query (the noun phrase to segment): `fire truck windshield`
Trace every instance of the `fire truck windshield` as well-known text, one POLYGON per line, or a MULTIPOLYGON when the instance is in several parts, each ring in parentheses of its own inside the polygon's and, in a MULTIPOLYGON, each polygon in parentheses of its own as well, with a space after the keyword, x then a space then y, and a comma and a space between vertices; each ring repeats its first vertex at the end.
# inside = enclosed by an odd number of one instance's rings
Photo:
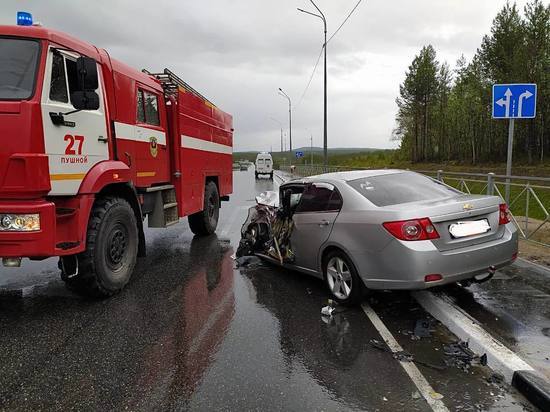
POLYGON ((9 38, 0 38, 0 100, 23 100, 32 97, 36 81, 38 59, 40 52, 40 46, 38 41, 32 40, 9 38))

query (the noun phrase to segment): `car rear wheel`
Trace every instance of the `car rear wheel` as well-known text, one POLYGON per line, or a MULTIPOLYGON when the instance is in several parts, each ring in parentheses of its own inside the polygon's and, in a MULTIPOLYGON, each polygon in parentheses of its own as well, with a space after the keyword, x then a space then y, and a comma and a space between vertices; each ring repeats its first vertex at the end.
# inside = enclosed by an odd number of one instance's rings
POLYGON ((364 287, 355 267, 349 258, 341 251, 336 250, 331 252, 325 257, 323 270, 325 282, 332 296, 338 302, 347 305, 352 305, 359 302, 363 294, 364 287))

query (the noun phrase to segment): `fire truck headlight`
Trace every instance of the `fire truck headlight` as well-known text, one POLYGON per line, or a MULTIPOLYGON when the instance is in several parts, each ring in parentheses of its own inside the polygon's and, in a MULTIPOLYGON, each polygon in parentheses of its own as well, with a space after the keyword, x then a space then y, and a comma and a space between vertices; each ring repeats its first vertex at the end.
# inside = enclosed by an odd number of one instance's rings
POLYGON ((36 231, 40 230, 40 219, 39 214, 0 214, 0 231, 36 231))

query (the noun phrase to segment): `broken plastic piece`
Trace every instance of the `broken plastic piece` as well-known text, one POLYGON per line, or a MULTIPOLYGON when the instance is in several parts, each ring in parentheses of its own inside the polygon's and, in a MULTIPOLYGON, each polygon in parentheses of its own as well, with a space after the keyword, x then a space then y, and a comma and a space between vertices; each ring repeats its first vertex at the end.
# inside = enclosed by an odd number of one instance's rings
POLYGON ((331 306, 326 306, 321 309, 321 313, 324 317, 325 316, 331 317, 333 312, 334 312, 335 308, 331 306))

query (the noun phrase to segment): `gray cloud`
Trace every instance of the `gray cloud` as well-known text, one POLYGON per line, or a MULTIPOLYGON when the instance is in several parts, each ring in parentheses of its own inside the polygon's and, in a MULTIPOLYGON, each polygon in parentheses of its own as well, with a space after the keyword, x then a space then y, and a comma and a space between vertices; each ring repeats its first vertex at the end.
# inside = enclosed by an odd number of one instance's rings
MULTIPOLYGON (((233 114, 236 126, 235 149, 265 150, 279 147, 279 127, 268 118, 275 117, 286 125, 288 115, 286 101, 276 94, 278 87, 283 87, 297 104, 311 73, 322 43, 322 25, 320 20, 297 12, 295 7, 312 8, 307 0, 237 0, 171 1, 115 0, 94 2, 51 0, 4 0, 0 12, 0 24, 14 24, 17 9, 29 11, 46 26, 67 32, 108 50, 112 56, 139 69, 161 70, 165 67, 172 69, 225 110, 233 114)), ((393 147, 390 137, 396 109, 394 101, 410 61, 423 45, 430 43, 437 49, 440 61, 448 60, 451 66, 462 53, 471 58, 504 0, 365 0, 339 34, 328 45, 329 75, 329 146, 393 147)), ((322 145, 322 71, 320 65, 306 96, 293 113, 293 142, 295 146, 308 145, 310 132, 314 134, 314 144, 322 145)), ((329 20, 329 33, 333 32, 357 0, 317 0, 329 20)), ((526 0, 517 2, 522 8, 526 0)))

